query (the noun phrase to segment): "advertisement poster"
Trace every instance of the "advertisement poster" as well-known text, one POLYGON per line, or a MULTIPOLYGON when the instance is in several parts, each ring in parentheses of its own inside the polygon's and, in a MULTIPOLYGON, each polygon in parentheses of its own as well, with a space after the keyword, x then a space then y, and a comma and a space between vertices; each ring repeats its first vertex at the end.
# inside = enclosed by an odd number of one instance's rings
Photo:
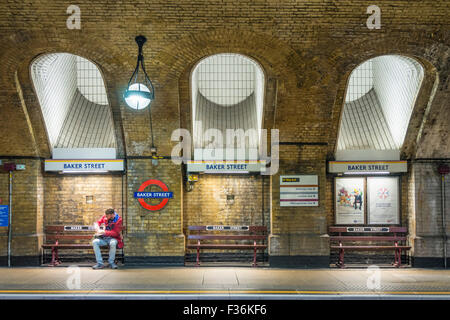
POLYGON ((336 213, 336 224, 364 224, 364 203, 365 199, 364 194, 364 178, 336 178, 335 183, 335 191, 336 199, 335 197, 336 213))
POLYGON ((399 224, 399 208, 398 177, 367 177, 368 207, 368 224, 399 224))

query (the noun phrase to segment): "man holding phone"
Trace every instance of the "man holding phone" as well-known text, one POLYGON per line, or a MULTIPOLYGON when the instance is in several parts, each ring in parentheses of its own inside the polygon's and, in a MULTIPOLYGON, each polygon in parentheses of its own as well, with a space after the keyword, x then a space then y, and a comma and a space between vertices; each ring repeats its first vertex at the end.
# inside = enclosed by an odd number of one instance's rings
POLYGON ((106 210, 104 215, 95 223, 96 232, 94 236, 95 238, 93 241, 93 247, 95 254, 97 264, 93 266, 93 269, 101 269, 105 268, 101 252, 100 247, 108 245, 110 249, 109 252, 109 260, 108 258, 109 267, 113 269, 117 269, 118 267, 115 263, 116 248, 123 248, 123 241, 121 236, 122 226, 122 218, 116 213, 114 209, 111 208, 106 210))

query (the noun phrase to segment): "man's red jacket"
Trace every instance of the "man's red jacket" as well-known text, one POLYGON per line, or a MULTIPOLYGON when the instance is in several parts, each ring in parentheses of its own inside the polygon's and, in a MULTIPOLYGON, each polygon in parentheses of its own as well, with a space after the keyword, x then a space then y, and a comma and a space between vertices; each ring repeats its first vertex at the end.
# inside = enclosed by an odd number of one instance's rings
POLYGON ((117 247, 119 248, 123 248, 124 244, 121 236, 122 226, 122 219, 116 212, 113 220, 108 220, 106 216, 107 215, 104 215, 97 221, 98 225, 104 224, 105 226, 105 231, 104 236, 107 237, 112 237, 118 240, 118 244, 117 247))

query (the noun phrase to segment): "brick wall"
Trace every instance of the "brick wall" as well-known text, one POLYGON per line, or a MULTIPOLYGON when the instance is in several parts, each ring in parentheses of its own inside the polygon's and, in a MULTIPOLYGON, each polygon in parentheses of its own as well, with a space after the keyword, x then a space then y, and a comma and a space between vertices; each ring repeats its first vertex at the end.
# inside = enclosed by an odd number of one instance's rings
POLYGON ((280 169, 272 178, 272 204, 270 250, 271 265, 278 266, 327 266, 328 262, 329 248, 327 238, 321 237, 327 233, 327 213, 330 209, 326 194, 327 187, 326 178, 326 163, 325 158, 326 146, 282 146, 280 148, 280 169), (318 175, 319 185, 319 207, 280 207, 279 203, 280 195, 280 175, 318 175))
MULTIPOLYGON (((414 193, 414 197, 410 201, 414 203, 415 209, 410 211, 411 219, 415 222, 411 226, 415 231, 411 234, 414 245, 414 259, 413 261, 415 266, 443 266, 444 249, 442 215, 441 175, 437 171, 438 165, 442 162, 417 162, 412 165, 413 175, 413 182, 410 186, 414 193)), ((450 233, 450 175, 445 175, 445 205, 446 233, 450 233)), ((447 239, 447 248, 450 244, 447 239)))
POLYGON ((45 196, 44 199, 44 225, 91 225, 101 217, 107 208, 114 208, 119 215, 123 216, 126 212, 125 201, 122 197, 122 175, 70 175, 50 174, 46 173, 44 179, 45 196))
POLYGON ((269 209, 270 201, 269 178, 267 177, 248 175, 209 175, 205 174, 199 176, 199 181, 194 184, 194 189, 190 192, 185 192, 183 204, 184 209, 183 216, 183 227, 186 232, 188 225, 264 225, 269 227, 269 209), (234 201, 227 200, 227 195, 234 195, 234 201))
MULTIPOLYGON (((31 61, 39 54, 53 52, 67 52, 82 56, 95 62, 103 73, 113 116, 119 157, 138 157, 128 161, 128 171, 125 179, 129 229, 126 254, 133 257, 180 257, 184 256, 183 218, 185 220, 181 169, 165 159, 155 168, 150 160, 139 158, 150 154, 150 124, 147 110, 137 112, 125 106, 122 96, 136 62, 137 48, 133 37, 142 33, 150 39, 144 48, 146 69, 156 88, 156 98, 152 105, 153 127, 156 145, 160 155, 169 155, 173 144, 170 140, 172 130, 181 127, 189 128, 189 77, 192 66, 201 59, 211 54, 233 52, 250 56, 262 65, 267 79, 263 127, 279 129, 281 142, 326 142, 328 146, 281 146, 280 172, 269 179, 272 191, 271 212, 271 255, 292 257, 328 255, 328 246, 320 235, 333 220, 332 179, 326 175, 326 159, 333 156, 347 80, 352 70, 363 61, 384 54, 402 54, 419 59, 426 69, 424 88, 419 95, 410 126, 408 158, 450 158, 449 120, 447 115, 449 96, 448 84, 449 62, 448 4, 444 1, 398 1, 380 0, 377 4, 382 10, 382 30, 368 30, 366 24, 368 3, 349 1, 226 1, 196 1, 138 0, 131 3, 81 0, 77 3, 81 10, 81 30, 69 30, 66 26, 68 4, 64 1, 42 1, 30 3, 16 0, 0 3, 0 56, 2 63, 0 78, 0 156, 52 157, 39 104, 34 92, 29 70, 31 61), (316 208, 279 208, 279 174, 318 174, 320 183, 320 206, 316 208), (133 193, 148 177, 156 177, 168 182, 175 195, 161 212, 148 213, 133 199, 133 193)), ((41 232, 47 214, 44 203, 47 187, 62 200, 69 199, 57 187, 65 185, 66 177, 54 183, 41 176, 41 160, 26 160, 32 169, 16 174, 19 182, 26 184, 27 190, 17 193, 14 199, 22 210, 17 213, 21 228, 31 233, 41 232)), ((411 218, 407 223, 421 232, 429 226, 419 209, 437 199, 423 200, 417 185, 423 186, 415 171, 401 186, 408 186, 410 199, 402 199, 403 208, 419 217, 415 226, 411 218)), ((16 251, 24 255, 37 253, 39 239, 14 243, 16 251)), ((79 200, 69 200, 67 207, 88 208, 81 190, 75 193, 79 200)), ((0 195, 5 194, 4 175, 0 174, 0 195)), ((103 202, 115 202, 115 190, 103 202)), ((425 255, 438 254, 423 251, 419 245, 415 249, 425 255)), ((101 208, 91 205, 92 216, 101 208)), ((58 215, 57 199, 51 209, 58 215)))
MULTIPOLYGON (((197 225, 251 225, 266 226, 270 233, 270 178, 257 175, 212 175, 204 174, 199 176, 199 181, 195 183, 192 191, 187 192, 185 187, 183 203, 183 227, 185 235, 189 234, 188 226, 197 225), (234 200, 227 200, 227 196, 234 195, 234 200)), ((226 259, 242 257, 242 253, 247 253, 250 251, 228 250, 203 250, 206 254, 214 252, 225 252, 226 259)), ((213 258, 220 261, 220 254, 213 258)), ((190 253, 195 252, 191 249, 190 253)))
MULTIPOLYGON (((9 173, 0 173, 0 196, 2 199, 2 204, 12 206, 12 217, 10 222, 12 235, 11 248, 11 261, 12 265, 35 265, 39 264, 40 248, 42 242, 43 202, 43 193, 44 187, 42 181, 41 161, 28 159, 14 159, 2 158, 3 163, 8 163, 25 164, 26 171, 13 171, 12 190, 13 195, 11 204, 9 202, 9 173)), ((8 227, 0 229, 0 261, 1 265, 5 265, 7 260, 8 227)))
MULTIPOLYGON (((127 259, 128 263, 147 263, 182 264, 184 259, 184 237, 182 229, 182 207, 183 201, 181 169, 178 165, 173 164, 171 160, 159 160, 157 165, 153 164, 150 159, 128 159, 127 164, 127 191, 128 203, 127 222, 127 235, 125 238, 127 259), (171 192, 173 192, 173 197, 163 209, 158 211, 150 211, 142 207, 134 196, 134 192, 137 192, 141 184, 150 179, 157 179, 165 183, 171 192)), ((157 187, 144 189, 146 191, 162 191, 157 187)), ((152 204, 160 203, 155 199, 153 200, 145 200, 152 204)))
MULTIPOLYGON (((6 172, 0 172, 0 197, 1 201, 0 205, 9 205, 9 174, 6 172)), ((0 239, 1 243, 0 248, 0 256, 4 258, 7 254, 7 240, 8 228, 6 227, 0 227, 0 239)), ((6 160, 2 158, 3 162, 6 160)))

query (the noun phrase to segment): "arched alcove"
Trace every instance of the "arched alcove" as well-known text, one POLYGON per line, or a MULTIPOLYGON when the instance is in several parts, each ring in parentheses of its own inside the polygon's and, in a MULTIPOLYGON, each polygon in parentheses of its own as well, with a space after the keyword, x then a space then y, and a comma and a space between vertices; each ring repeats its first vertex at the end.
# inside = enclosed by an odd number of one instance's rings
POLYGON ((260 141, 260 130, 262 126, 263 103, 264 97, 264 72, 257 62, 243 55, 227 53, 210 56, 202 60, 194 67, 191 76, 194 159, 213 160, 257 160, 260 141), (209 159, 205 151, 215 150, 214 159, 209 159))
POLYGON ((340 124, 336 154, 336 160, 371 160, 375 159, 392 160, 398 160, 418 93, 424 76, 424 71, 422 65, 414 59, 398 55, 383 55, 366 61, 353 70, 348 82, 343 111, 340 124))
POLYGON ((113 122, 103 78, 97 66, 90 61, 82 57, 67 53, 53 53, 38 56, 31 64, 31 76, 40 105, 48 137, 52 151, 56 149, 75 149, 81 148, 96 149, 101 148, 116 149, 116 143, 113 122))

